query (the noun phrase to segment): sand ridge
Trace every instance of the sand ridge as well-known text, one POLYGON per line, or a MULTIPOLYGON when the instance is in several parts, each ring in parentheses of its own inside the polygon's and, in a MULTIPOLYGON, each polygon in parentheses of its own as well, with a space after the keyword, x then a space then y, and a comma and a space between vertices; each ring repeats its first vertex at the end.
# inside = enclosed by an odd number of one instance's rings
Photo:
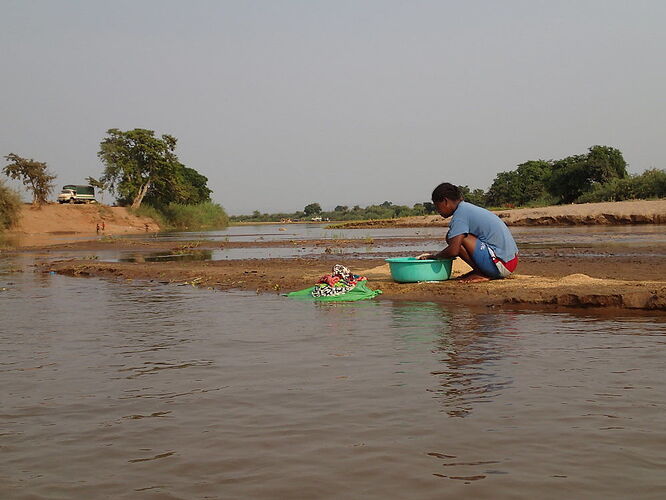
MULTIPOLYGON (((666 224, 666 199, 659 200, 631 200, 619 202, 612 202, 560 205, 536 208, 527 208, 500 210, 495 212, 508 226, 549 226, 636 224, 666 224)), ((437 215, 426 215, 428 216, 410 217, 397 219, 370 221, 354 221, 339 224, 340 227, 353 227, 357 228, 370 227, 435 227, 448 225, 448 221, 437 215)))

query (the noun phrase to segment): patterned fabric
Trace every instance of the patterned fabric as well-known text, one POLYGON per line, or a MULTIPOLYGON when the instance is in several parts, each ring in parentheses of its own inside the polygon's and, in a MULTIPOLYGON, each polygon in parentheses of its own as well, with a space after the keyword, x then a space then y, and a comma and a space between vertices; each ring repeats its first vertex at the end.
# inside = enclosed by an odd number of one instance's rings
POLYGON ((342 265, 338 264, 333 266, 332 273, 321 277, 315 285, 311 293, 313 297, 335 296, 344 294, 355 288, 359 282, 366 280, 366 278, 358 275, 352 274, 349 269, 342 265))

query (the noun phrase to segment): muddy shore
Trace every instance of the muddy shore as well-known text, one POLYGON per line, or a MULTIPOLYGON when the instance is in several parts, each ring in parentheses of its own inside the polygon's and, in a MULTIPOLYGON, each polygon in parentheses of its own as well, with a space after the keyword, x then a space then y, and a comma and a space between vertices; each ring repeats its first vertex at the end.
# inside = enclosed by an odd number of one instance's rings
MULTIPOLYGON (((515 276, 510 279, 477 284, 463 284, 453 280, 436 283, 399 284, 392 281, 385 253, 371 258, 359 258, 355 251, 359 240, 264 242, 181 242, 176 245, 172 242, 119 239, 115 241, 94 241, 30 249, 39 263, 37 271, 58 273, 79 277, 98 277, 125 280, 145 280, 156 284, 204 287, 219 290, 241 290, 259 293, 284 293, 311 286, 321 276, 330 272, 334 263, 342 263, 357 273, 367 277, 371 288, 383 290, 382 298, 435 301, 471 304, 493 307, 505 305, 542 305, 560 307, 589 307, 666 312, 666 248, 660 244, 636 246, 629 249, 613 244, 599 244, 589 248, 570 246, 545 247, 525 249, 515 276), (280 259, 200 260, 161 262, 142 262, 141 255, 159 251, 196 258, 197 253, 222 247, 229 248, 274 247, 287 245, 313 249, 323 246, 335 249, 334 253, 301 258, 280 259), (86 252, 110 249, 131 251, 138 256, 135 262, 100 262, 85 258, 86 252), (57 260, 57 256, 65 250, 81 252, 81 258, 57 260)), ((458 260, 454 262, 453 278, 467 271, 467 266, 458 260)), ((413 244, 414 237, 391 241, 395 244, 413 244)), ((432 247, 432 241, 423 239, 424 248, 432 247)))
MULTIPOLYGON (((649 311, 660 314, 666 312, 666 244, 660 241, 629 244, 602 238, 592 244, 547 244, 521 247, 520 263, 514 278, 476 284, 463 284, 453 280, 436 283, 399 284, 393 281, 384 258, 412 253, 415 245, 429 251, 442 243, 434 236, 399 238, 296 240, 237 242, 204 241, 180 242, 147 239, 117 238, 113 233, 141 232, 149 222, 131 219, 128 214, 92 207, 50 207, 47 211, 28 212, 21 230, 33 237, 30 245, 1 250, 2 255, 29 254, 35 259, 37 272, 54 272, 77 277, 98 277, 125 280, 142 280, 167 285, 196 286, 220 290, 240 290, 261 293, 283 293, 309 287, 321 276, 330 272, 334 263, 342 263, 356 273, 367 276, 371 288, 383 290, 381 298, 465 303, 493 307, 505 305, 535 305, 553 307, 578 307, 649 311), (218 249, 245 249, 292 247, 303 250, 303 257, 276 259, 207 260, 205 253, 218 249), (76 233, 80 240, 55 244, 51 233, 40 232, 40 228, 52 230, 58 225, 47 220, 49 215, 68 219, 72 232, 82 223, 89 232, 76 233), (134 256, 134 262, 102 262, 90 257, 96 252, 107 251, 130 251, 134 256), (107 217, 104 236, 91 233, 89 229, 99 216, 107 217), (157 252, 173 253, 174 261, 150 262, 148 257, 157 252), (381 245, 395 247, 393 252, 379 251, 381 245), (178 261, 180 256, 192 259, 178 261), (398 248, 410 246, 401 252, 398 248)), ((581 217, 587 221, 596 220, 599 225, 628 218, 642 221, 666 219, 666 200, 582 205, 511 211, 507 221, 541 220, 545 226, 553 225, 552 217, 581 217)), ((395 225, 427 227, 444 225, 445 220, 438 218, 398 219, 395 225)), ((467 266, 458 260, 454 262, 454 278, 467 271, 467 266)))

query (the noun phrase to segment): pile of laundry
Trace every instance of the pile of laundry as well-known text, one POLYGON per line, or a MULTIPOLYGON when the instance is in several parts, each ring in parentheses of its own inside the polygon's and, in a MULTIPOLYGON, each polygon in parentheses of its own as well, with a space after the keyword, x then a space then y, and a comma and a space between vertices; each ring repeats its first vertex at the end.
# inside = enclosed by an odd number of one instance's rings
POLYGON ((287 294, 288 297, 297 298, 314 298, 320 300, 339 300, 352 301, 372 298, 382 293, 381 290, 373 290, 367 287, 367 278, 359 275, 354 274, 346 267, 340 264, 334 265, 331 273, 321 277, 313 287, 287 294))
POLYGON ((335 264, 331 273, 320 278, 313 288, 311 293, 313 297, 337 296, 346 293, 356 287, 359 282, 366 281, 365 277, 353 274, 348 268, 340 264, 335 264))

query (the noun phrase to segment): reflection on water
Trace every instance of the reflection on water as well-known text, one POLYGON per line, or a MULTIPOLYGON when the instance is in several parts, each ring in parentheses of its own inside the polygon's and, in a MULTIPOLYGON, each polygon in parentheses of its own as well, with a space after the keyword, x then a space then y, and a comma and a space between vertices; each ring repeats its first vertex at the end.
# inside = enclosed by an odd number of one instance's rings
POLYGON ((0 260, 0 390, 3 396, 0 420, 3 466, 0 470, 0 498, 480 498, 559 498, 567 489, 582 498, 656 498, 666 489, 665 462, 666 419, 664 390, 666 323, 657 317, 612 318, 462 308, 432 303, 373 301, 353 303, 306 303, 269 295, 236 294, 150 284, 128 284, 33 273, 24 261, 0 260))
POLYGON ((150 253, 128 252, 122 254, 124 255, 117 259, 120 262, 168 262, 191 261, 206 261, 213 260, 213 250, 189 250, 176 252, 172 251, 168 252, 154 252, 150 253))
MULTIPOLYGON (((290 258, 340 253, 351 254, 358 258, 394 255, 413 255, 442 246, 446 227, 426 228, 326 229, 326 224, 308 224, 278 225, 265 225, 233 226, 223 230, 200 232, 177 232, 153 234, 144 237, 152 240, 185 241, 258 242, 296 242, 302 240, 327 240, 331 242, 330 246, 313 247, 305 246, 238 248, 222 248, 213 250, 209 260, 276 258, 290 258), (343 239, 358 243, 354 246, 337 247, 336 242, 343 239), (412 238, 419 237, 419 241, 397 241, 403 238, 412 238)), ((587 250, 572 255, 581 258, 596 258, 602 255, 589 250, 602 243, 606 245, 617 245, 614 255, 631 256, 635 245, 653 245, 666 243, 666 233, 664 226, 654 225, 619 226, 569 227, 512 227, 511 229, 524 256, 540 255, 541 248, 552 249, 561 246, 576 246, 587 250)), ((142 258, 137 251, 116 255, 108 255, 98 258, 110 261, 135 261, 142 258)), ((142 239, 141 235, 133 235, 132 239, 142 239)), ((650 255, 663 256, 662 251, 650 255)))
POLYGON ((210 260, 214 261, 223 260, 249 259, 286 258, 333 255, 350 255, 357 258, 383 256, 399 252, 401 255, 408 254, 415 254, 424 248, 423 242, 422 244, 396 246, 390 245, 376 245, 361 247, 294 247, 266 247, 244 248, 230 248, 210 250, 200 250, 184 252, 156 252, 150 253, 131 251, 133 252, 117 252, 113 254, 108 252, 96 253, 98 259, 108 262, 158 262, 210 260))
POLYGON ((302 240, 312 240, 367 239, 379 237, 385 238, 426 237, 440 237, 447 230, 443 228, 375 228, 353 229, 327 229, 328 223, 309 223, 305 224, 273 224, 230 226, 226 229, 197 232, 168 232, 143 236, 138 234, 131 238, 160 239, 177 242, 182 241, 205 240, 215 241, 252 242, 302 240))
MULTIPOLYGON (((199 232, 176 232, 153 234, 144 237, 151 239, 163 239, 176 242, 197 240, 254 242, 301 240, 334 240, 347 239, 368 240, 374 238, 388 238, 395 239, 417 237, 426 239, 443 240, 447 227, 396 228, 328 229, 326 224, 260 225, 232 226, 222 230, 199 232)), ((510 228, 519 245, 536 245, 585 244, 594 245, 600 242, 624 244, 629 243, 666 243, 666 231, 664 225, 645 224, 645 225, 589 226, 554 226, 536 227, 514 226, 510 228)), ((136 235, 131 238, 141 238, 145 236, 136 235)))

